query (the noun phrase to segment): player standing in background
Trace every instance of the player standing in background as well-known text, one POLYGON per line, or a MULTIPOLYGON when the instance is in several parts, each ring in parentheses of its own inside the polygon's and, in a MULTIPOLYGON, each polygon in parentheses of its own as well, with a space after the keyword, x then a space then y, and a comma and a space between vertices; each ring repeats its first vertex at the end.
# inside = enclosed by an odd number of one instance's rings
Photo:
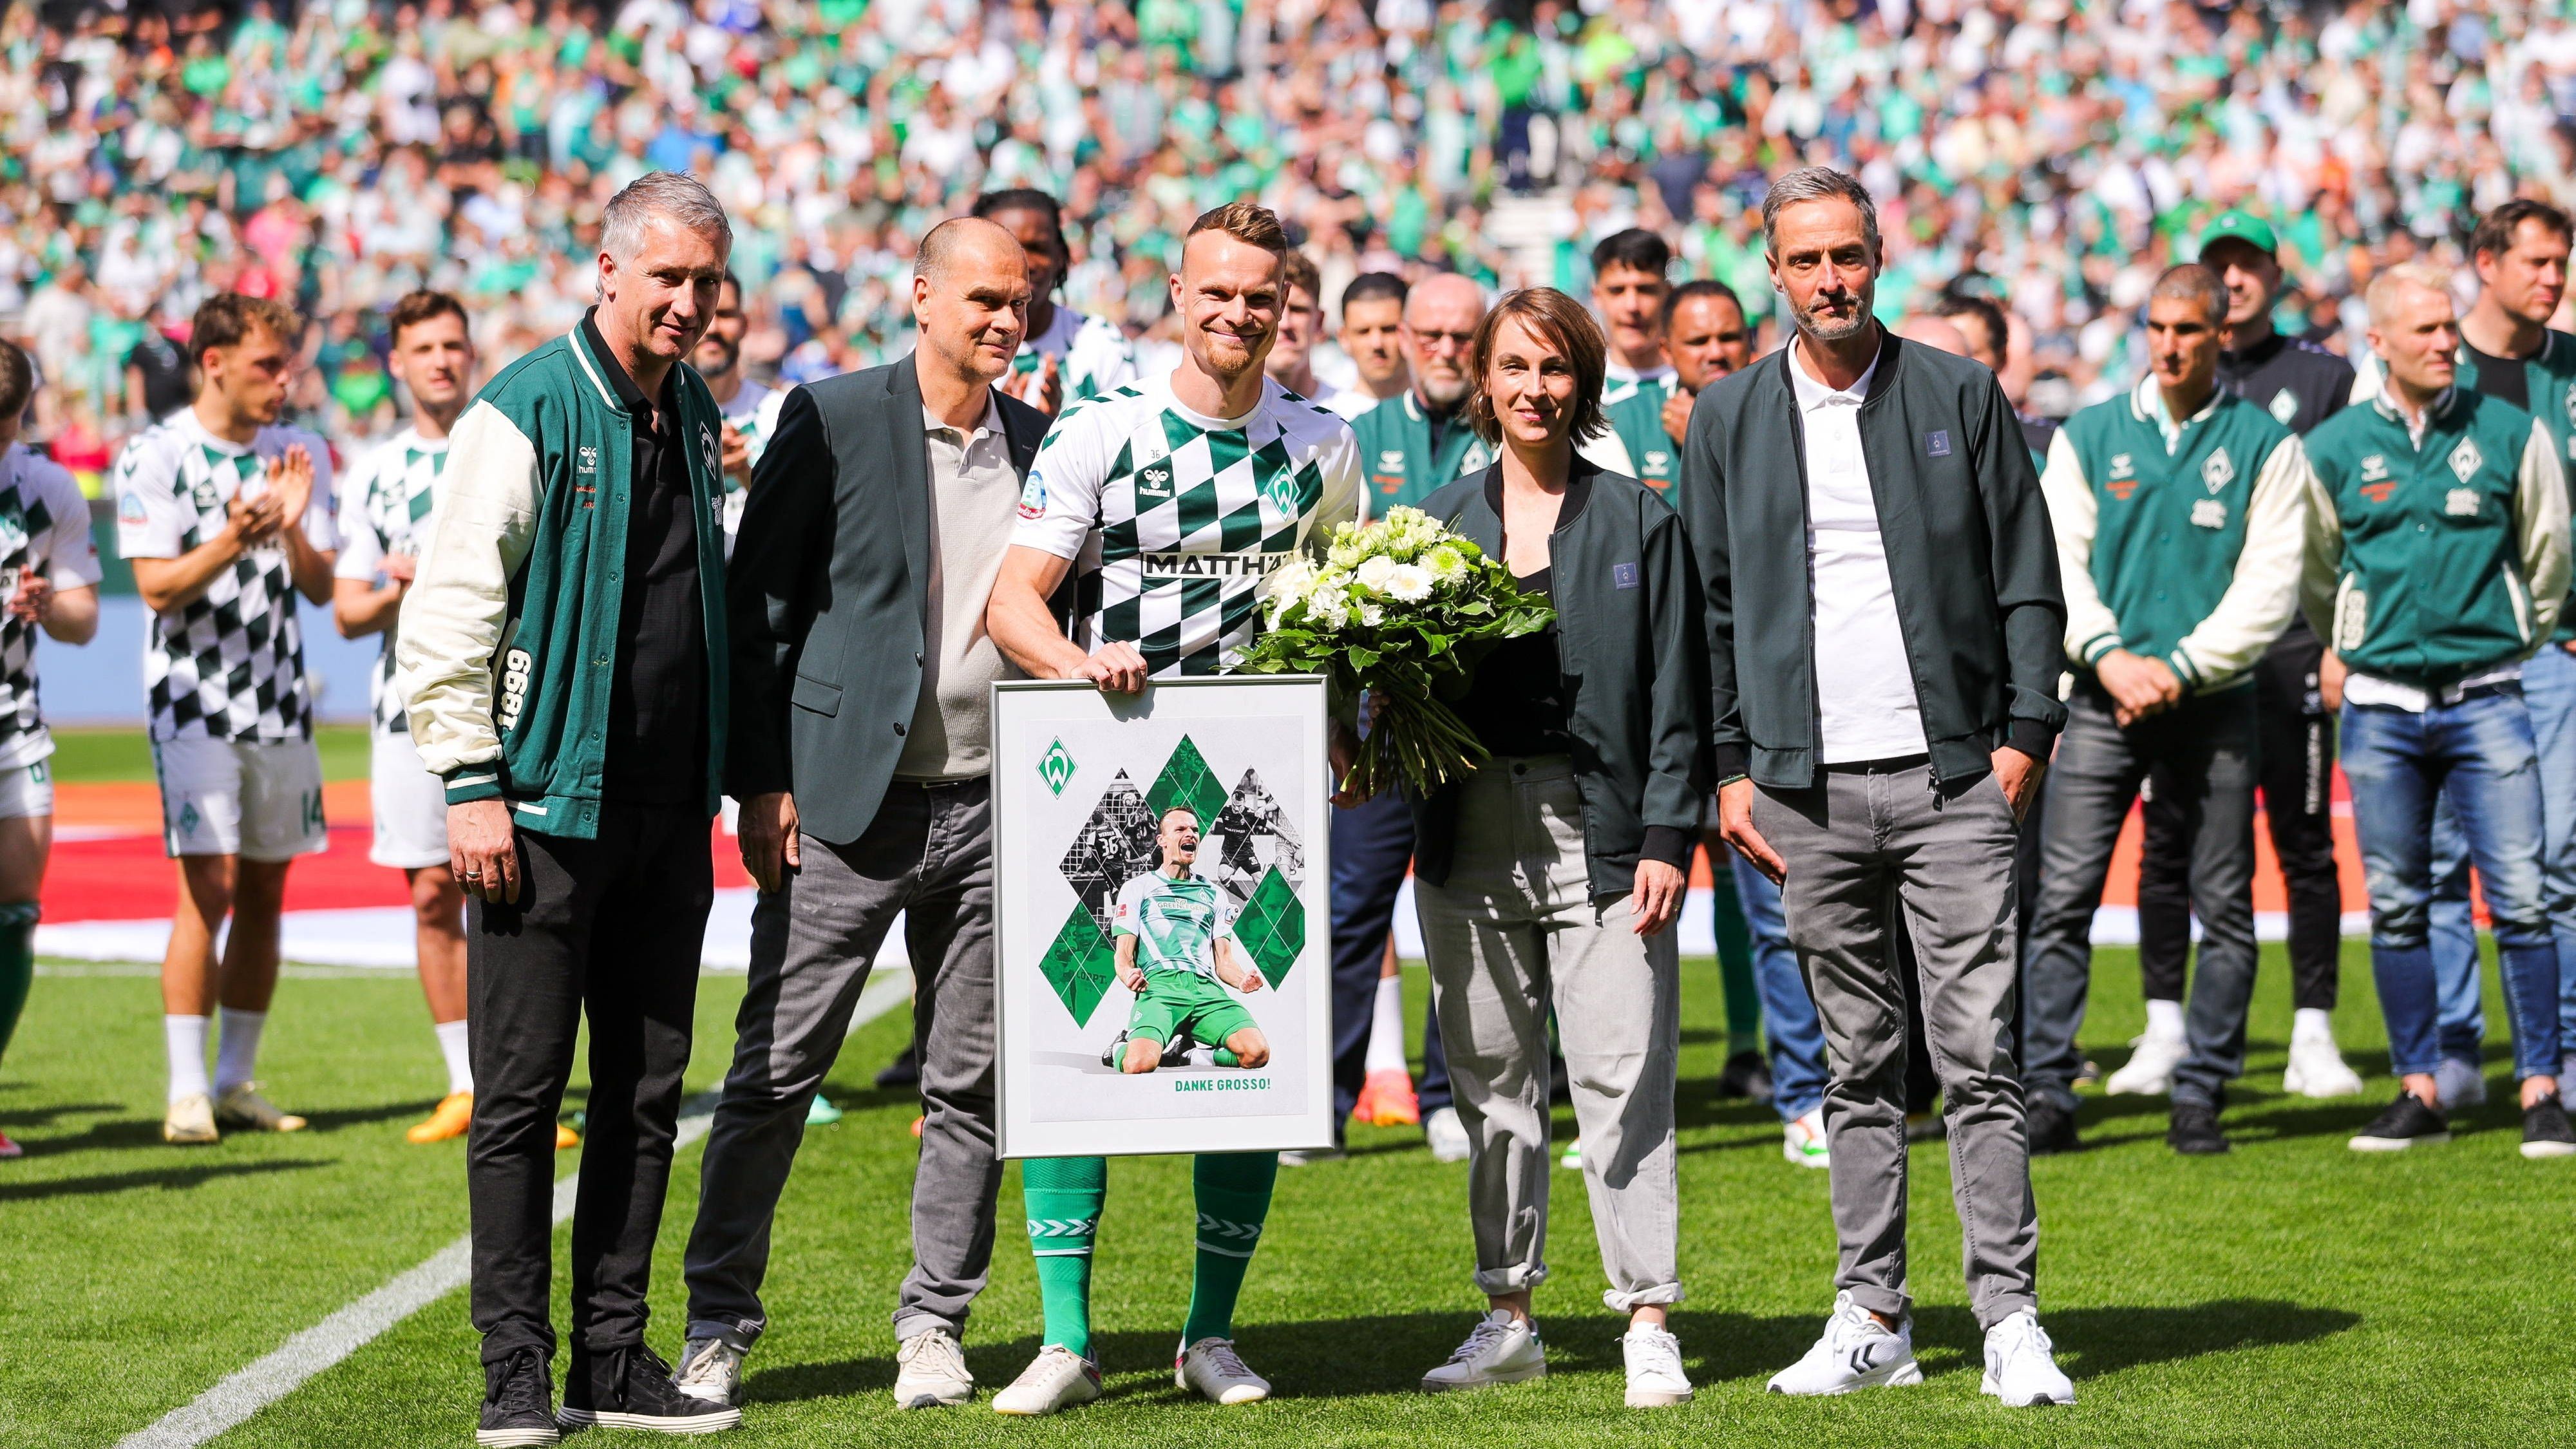
POLYGON ((283 890, 292 858, 326 849, 320 762, 313 739, 296 596, 320 605, 331 598, 334 534, 329 448, 314 434, 275 425, 297 374, 302 318, 281 303, 224 292, 197 309, 189 342, 202 378, 195 403, 128 443, 113 470, 120 548, 154 617, 145 648, 145 675, 168 854, 178 860, 182 892, 162 970, 169 1080, 165 1141, 211 1144, 219 1128, 293 1132, 307 1125, 262 1097, 252 1073, 277 978, 283 890), (205 1037, 218 999, 224 1023, 214 1078, 206 1076, 205 1037), (229 915, 232 924, 219 965, 214 940, 229 915))
POLYGON ((728 549, 736 532, 753 470, 776 426, 785 392, 750 381, 741 364, 741 347, 748 325, 740 279, 728 271, 720 287, 718 303, 705 335, 690 359, 714 397, 724 420, 720 452, 726 492, 722 518, 728 549))
POLYGON ((1403 278, 1389 272, 1363 273, 1346 285, 1341 295, 1338 343, 1354 365, 1359 383, 1353 394, 1376 402, 1383 402, 1404 392, 1411 381, 1399 337, 1409 290, 1403 278))
MULTIPOLYGON (((54 744, 40 714, 33 660, 36 629, 65 644, 84 645, 96 634, 100 567, 90 535, 88 505, 70 472, 17 441, 36 384, 31 360, 16 345, 0 340, 0 551, 0 667, 0 1056, 4 1056, 32 987, 34 924, 52 836, 53 789, 48 763, 54 744)), ((0 1159, 19 1157, 23 1150, 0 1132, 0 1159)))
POLYGON ((1069 404, 1107 394, 1139 378, 1138 363, 1129 342, 1113 323, 1083 314, 1055 300, 1071 265, 1071 250, 1064 233, 1060 203, 1043 191, 1021 188, 981 194, 976 200, 970 215, 995 221, 1022 243, 1033 293, 1026 340, 1004 391, 1052 416, 1069 404))
POLYGON ((1276 341, 1265 363, 1266 373, 1288 391, 1349 421, 1378 403, 1369 393, 1340 389, 1319 375, 1312 366, 1312 352, 1324 335, 1324 315, 1319 299, 1320 274, 1315 263, 1301 252, 1291 250, 1283 263, 1286 293, 1276 341))
MULTIPOLYGON (((1360 478, 1350 427, 1321 408, 1292 399, 1261 371, 1279 322, 1287 239, 1273 212, 1239 201, 1201 215, 1188 232, 1169 294, 1182 322, 1183 360, 1174 370, 1068 409, 1048 435, 1023 491, 1019 530, 991 594, 986 627, 1003 654, 1034 679, 1091 679, 1103 690, 1135 695, 1153 678, 1225 674, 1255 638, 1266 581, 1289 560, 1320 549, 1338 523, 1358 516, 1360 478), (1047 604, 1068 576, 1077 580, 1076 626, 1068 639, 1047 604)), ((1032 1158, 1022 1166, 1028 1221, 1046 1315, 1040 1354, 993 1403, 1002 1414, 1046 1414, 1099 1397, 1101 1371, 1091 1357, 1090 1260, 1107 1189, 1103 1157, 1032 1158)), ((1270 1384, 1242 1363, 1231 1336, 1235 1303, 1270 1207, 1277 1153, 1199 1154, 1193 1166, 1199 1229, 1191 1303, 1174 1369, 1180 1385, 1226 1405, 1266 1399, 1270 1384)), ((1335 776, 1347 765, 1351 740, 1335 738, 1335 776)))
MULTIPOLYGON (((444 784, 427 770, 411 740, 404 704, 392 681, 396 618, 416 569, 420 548, 434 531, 437 482, 447 460, 449 432, 473 397, 475 356, 463 305, 444 292, 416 291, 401 298, 390 313, 390 371, 412 399, 412 424, 356 459, 343 482, 339 514, 344 546, 334 565, 333 619, 344 638, 383 635, 383 652, 370 678, 372 863, 404 871, 414 916, 417 968, 449 1079, 447 1092, 429 1118, 407 1130, 408 1140, 419 1145, 461 1137, 471 1124, 474 1083, 468 1054, 464 894, 449 868, 444 784)), ((558 1148, 578 1141, 568 1128, 558 1128, 558 1148)))
POLYGON ((1583 445, 1584 455, 1608 470, 1635 477, 1660 494, 1668 494, 1679 456, 1662 427, 1662 407, 1676 389, 1675 371, 1664 351, 1664 303, 1671 290, 1668 277, 1672 249, 1659 234, 1633 227, 1604 238, 1592 251, 1592 305, 1601 322, 1609 350, 1602 405, 1612 424, 1611 431, 1583 445))

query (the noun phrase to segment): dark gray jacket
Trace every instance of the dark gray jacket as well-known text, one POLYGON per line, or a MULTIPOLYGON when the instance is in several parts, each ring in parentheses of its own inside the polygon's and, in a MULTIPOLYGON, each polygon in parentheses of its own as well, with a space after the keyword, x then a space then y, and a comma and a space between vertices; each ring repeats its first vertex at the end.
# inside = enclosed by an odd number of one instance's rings
MULTIPOLYGON (((1703 745, 1707 729, 1703 604, 1682 521, 1663 500, 1632 478, 1600 471, 1578 457, 1574 467, 1589 487, 1580 512, 1560 520, 1550 542, 1561 668, 1571 685, 1572 760, 1583 801, 1590 890, 1597 897, 1629 892, 1640 856, 1687 867, 1706 792, 1703 745)), ((1448 484, 1423 500, 1423 510, 1500 559, 1503 541, 1498 466, 1448 484)), ((1415 874, 1435 886, 1445 882, 1454 855, 1457 800, 1454 785, 1415 803, 1415 874)))
MULTIPOLYGON (((847 844, 868 829, 891 778, 921 691, 931 567, 930 472, 918 375, 910 355, 894 363, 797 387, 788 396, 753 478, 728 571, 733 721, 726 770, 726 791, 738 799, 793 790, 802 830, 828 842, 847 844)), ((1044 414, 996 393, 1013 469, 1024 478, 1048 423, 1044 414)))
MULTIPOLYGON (((2006 743, 2044 761, 2066 716, 2057 694, 2065 616, 2054 537, 2029 450, 1994 374, 1979 364, 1885 334, 1859 427, 1934 775, 1943 782, 1968 782, 1991 770, 1990 752, 2006 743)), ((1819 735, 1803 431, 1784 348, 1703 391, 1692 413, 1678 492, 1706 595, 1716 779, 1746 774, 1767 788, 1800 790, 1813 784, 1819 735)))

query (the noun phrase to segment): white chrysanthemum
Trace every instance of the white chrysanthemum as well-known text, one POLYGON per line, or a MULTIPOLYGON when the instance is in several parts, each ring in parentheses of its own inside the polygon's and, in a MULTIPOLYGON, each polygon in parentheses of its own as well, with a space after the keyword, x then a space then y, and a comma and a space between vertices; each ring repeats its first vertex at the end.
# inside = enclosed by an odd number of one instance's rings
POLYGON ((1384 554, 1373 554, 1360 562, 1354 571, 1354 576, 1359 585, 1373 593, 1386 593, 1388 582, 1398 565, 1384 554))
POLYGON ((1318 573, 1310 560, 1299 556, 1290 560, 1273 573, 1267 583, 1267 600, 1275 606, 1304 601, 1313 588, 1318 573))
POLYGON ((1342 590, 1338 588, 1325 589, 1319 588, 1307 600, 1307 616, 1315 626, 1328 633, 1338 632, 1350 622, 1350 610, 1342 590))
POLYGON ((1364 626, 1374 627, 1383 623, 1385 612, 1383 606, 1373 603, 1362 606, 1360 610, 1360 619, 1364 626))
POLYGON ((1430 549, 1423 558, 1423 565, 1436 582, 1444 584, 1455 583, 1468 573, 1468 562, 1464 553, 1453 544, 1445 542, 1430 549))
POLYGON ((1393 599, 1405 603, 1417 602, 1428 597, 1432 589, 1433 577, 1428 569, 1416 564, 1401 564, 1392 569, 1386 584, 1386 592, 1393 599))

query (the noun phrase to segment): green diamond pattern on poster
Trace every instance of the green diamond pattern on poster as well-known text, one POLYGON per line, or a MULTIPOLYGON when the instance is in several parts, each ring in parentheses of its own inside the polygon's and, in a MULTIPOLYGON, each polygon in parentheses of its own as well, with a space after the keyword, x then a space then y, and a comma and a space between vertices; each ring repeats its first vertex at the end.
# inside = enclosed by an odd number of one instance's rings
POLYGON ((1115 950, 1103 936, 1091 913, 1077 902, 1038 967, 1079 1026, 1085 1026, 1115 977, 1115 950))
POLYGON ((1274 989, 1280 987, 1305 942, 1305 914, 1297 894, 1274 865, 1267 870, 1237 920, 1233 934, 1258 965, 1265 981, 1274 989))
POLYGON ((1172 808, 1186 806, 1195 811, 1203 832, 1208 828, 1228 803, 1228 792, 1214 776, 1194 742, 1185 734, 1145 797, 1156 818, 1172 808))

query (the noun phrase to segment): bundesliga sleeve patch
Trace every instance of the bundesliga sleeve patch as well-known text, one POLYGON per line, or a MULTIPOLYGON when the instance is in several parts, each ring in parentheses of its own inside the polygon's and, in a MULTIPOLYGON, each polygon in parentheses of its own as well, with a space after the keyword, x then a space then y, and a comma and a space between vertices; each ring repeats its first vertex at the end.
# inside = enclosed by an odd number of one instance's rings
POLYGON ((1018 517, 1026 521, 1036 521, 1044 516, 1046 503, 1046 491, 1042 474, 1033 468, 1026 478, 1017 509, 1018 517))

